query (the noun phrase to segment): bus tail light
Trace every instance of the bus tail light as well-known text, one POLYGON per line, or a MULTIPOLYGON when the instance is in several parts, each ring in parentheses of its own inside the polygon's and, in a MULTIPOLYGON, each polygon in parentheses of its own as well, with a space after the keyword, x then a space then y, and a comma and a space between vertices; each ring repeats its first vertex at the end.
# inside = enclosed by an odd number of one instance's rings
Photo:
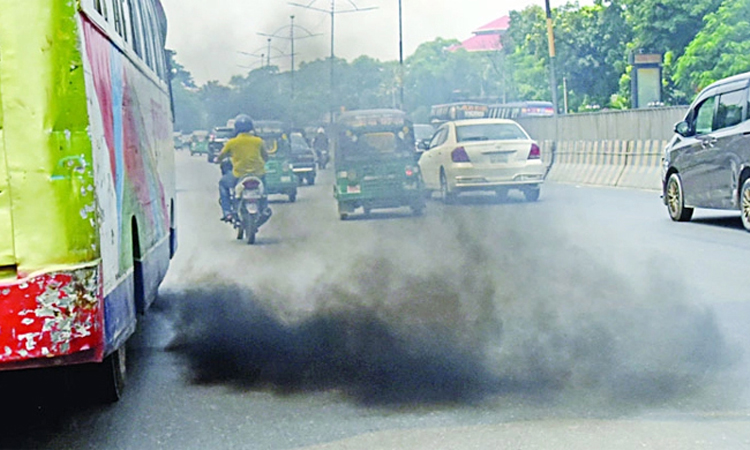
POLYGON ((464 147, 458 147, 452 151, 451 154, 451 159, 452 161, 457 163, 462 162, 470 162, 469 156, 464 148, 464 147))

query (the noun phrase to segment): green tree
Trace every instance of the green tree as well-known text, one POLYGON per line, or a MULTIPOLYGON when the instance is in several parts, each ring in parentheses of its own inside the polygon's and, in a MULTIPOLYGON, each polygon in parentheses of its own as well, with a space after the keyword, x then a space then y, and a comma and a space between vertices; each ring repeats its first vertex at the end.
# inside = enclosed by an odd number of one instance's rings
POLYGON ((194 130, 206 128, 206 116, 204 113, 201 100, 197 92, 198 90, 191 73, 185 69, 182 65, 177 62, 175 52, 171 50, 167 50, 167 54, 170 71, 170 80, 173 99, 175 121, 174 126, 175 130, 189 132, 194 130))
POLYGON ((568 81, 567 85, 570 95, 570 105, 573 110, 589 105, 611 106, 611 97, 619 91, 619 79, 626 69, 627 44, 631 38, 630 27, 626 24, 623 6, 617 1, 612 1, 606 6, 602 0, 597 0, 594 5, 579 8, 570 4, 558 11, 556 26, 559 71, 568 81))
POLYGON ((466 98, 487 96, 486 88, 488 84, 482 77, 489 63, 484 57, 476 53, 470 53, 463 49, 453 50, 449 48, 460 43, 455 40, 447 40, 439 38, 433 41, 425 43, 419 46, 413 55, 405 59, 405 68, 404 81, 406 93, 405 101, 407 110, 412 110, 422 106, 443 103, 460 98, 466 98))
POLYGON ((702 27, 704 16, 716 11, 723 0, 621 0, 626 7, 627 20, 633 30, 634 36, 631 46, 634 49, 643 49, 650 52, 661 53, 672 51, 675 57, 679 58, 687 46, 702 27))
POLYGON ((750 71, 750 0, 725 0, 717 11, 706 16, 705 25, 688 46, 684 54, 677 62, 674 79, 678 87, 691 96, 709 84, 722 78, 744 72, 750 71))

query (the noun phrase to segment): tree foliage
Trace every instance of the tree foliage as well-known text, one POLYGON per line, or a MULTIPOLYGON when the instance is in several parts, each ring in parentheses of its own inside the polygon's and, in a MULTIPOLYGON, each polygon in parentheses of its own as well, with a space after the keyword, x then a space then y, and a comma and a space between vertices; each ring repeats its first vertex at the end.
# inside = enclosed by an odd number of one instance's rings
POLYGON ((678 60, 674 78, 678 86, 686 92, 695 93, 713 82, 730 75, 750 71, 750 0, 725 0, 717 11, 706 16, 705 25, 688 46, 683 56, 678 60))
MULTIPOLYGON (((401 106, 417 120, 426 120, 431 105, 459 100, 478 99, 486 101, 550 100, 550 64, 545 11, 538 5, 510 13, 510 28, 502 38, 502 50, 471 52, 455 48, 459 41, 442 39, 424 43, 406 60, 402 69, 396 61, 380 61, 364 55, 350 62, 343 59, 335 59, 335 84, 332 96, 330 79, 331 59, 321 59, 302 63, 293 75, 274 66, 258 68, 235 78, 225 85, 212 80, 198 87, 191 76, 170 51, 176 130, 204 129, 220 124, 242 112, 257 118, 289 120, 297 124, 321 123, 330 111, 401 106), (400 95, 401 81, 404 88, 403 106, 400 95)), ((573 1, 552 10, 556 42, 556 65, 558 98, 568 98, 570 111, 588 110, 594 107, 624 108, 628 106, 630 72, 628 54, 639 49, 664 54, 664 97, 667 102, 684 103, 698 89, 717 79, 750 69, 750 0, 621 0, 595 0, 593 5, 583 7, 573 1)))

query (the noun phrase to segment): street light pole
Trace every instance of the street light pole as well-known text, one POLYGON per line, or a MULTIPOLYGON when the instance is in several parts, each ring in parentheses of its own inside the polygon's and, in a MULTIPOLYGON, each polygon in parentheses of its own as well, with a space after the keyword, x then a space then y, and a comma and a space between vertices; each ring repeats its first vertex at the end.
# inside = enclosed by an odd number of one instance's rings
POLYGON ((550 85, 552 101, 556 115, 558 111, 558 104, 557 85, 555 69, 555 43, 551 10, 549 0, 545 0, 548 41, 550 64, 550 85))
POLYGON ((400 109, 404 110, 404 74, 403 41, 403 27, 402 4, 402 0, 398 0, 399 24, 399 82, 400 104, 400 109))
POLYGON ((291 93, 292 101, 294 101, 295 95, 295 82, 294 78, 295 68, 295 60, 294 37, 294 20, 295 16, 291 14, 290 19, 290 31, 291 53, 291 72, 290 70, 291 93))

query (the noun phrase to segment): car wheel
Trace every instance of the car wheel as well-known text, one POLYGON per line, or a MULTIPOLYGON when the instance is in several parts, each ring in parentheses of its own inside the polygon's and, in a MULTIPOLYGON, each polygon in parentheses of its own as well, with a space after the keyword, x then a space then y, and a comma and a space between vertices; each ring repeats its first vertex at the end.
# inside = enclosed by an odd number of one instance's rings
POLYGON ((684 206, 684 193, 680 177, 678 173, 672 173, 668 179, 666 191, 668 212, 672 220, 680 222, 689 221, 693 214, 693 208, 688 208, 684 206))
POLYGON ((523 192, 525 199, 529 202, 533 202, 538 201, 538 200, 540 196, 540 187, 536 186, 538 187, 524 189, 523 192))
POLYGON ((338 205, 338 212, 340 220, 344 221, 344 220, 348 219, 349 213, 348 215, 348 210, 344 208, 344 207, 340 202, 338 205))
POLYGON ((440 182, 440 186, 441 198, 444 204, 451 204, 455 202, 456 197, 455 193, 451 192, 448 183, 444 170, 442 168, 439 176, 440 182))
POLYGON ((741 214, 743 225, 747 231, 750 231, 750 177, 743 182, 740 195, 741 214))
POLYGON ((310 187, 311 186, 315 184, 315 175, 313 174, 311 174, 307 176, 307 183, 310 187))
POLYGON ((292 203, 296 202, 297 197, 297 193, 296 191, 294 192, 289 194, 288 199, 289 197, 289 202, 292 203))

